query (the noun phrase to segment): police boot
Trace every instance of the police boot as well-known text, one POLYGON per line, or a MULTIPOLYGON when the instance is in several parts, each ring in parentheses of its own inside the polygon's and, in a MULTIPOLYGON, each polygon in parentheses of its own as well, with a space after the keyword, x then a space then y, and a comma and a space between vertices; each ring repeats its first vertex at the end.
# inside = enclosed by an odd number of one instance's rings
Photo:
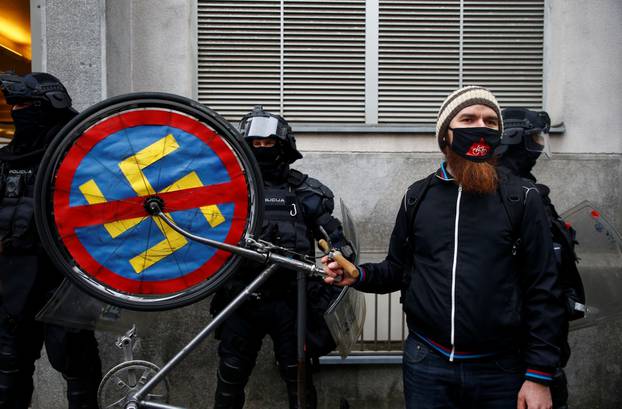
POLYGON ((33 388, 32 374, 34 370, 34 364, 21 368, 15 352, 10 349, 4 348, 0 348, 0 408, 15 409, 26 409, 29 407, 34 387, 33 388))
POLYGON ((217 385, 214 404, 214 409, 243 409, 245 398, 244 388, 249 377, 241 366, 221 359, 217 373, 217 385))
MULTIPOLYGON (((296 364, 288 365, 284 368, 281 368, 281 378, 286 382, 289 404, 289 409, 299 409, 298 402, 298 388, 297 379, 298 369, 296 364)), ((309 371, 307 366, 305 390, 305 401, 306 409, 317 409, 317 393, 312 381, 311 371, 309 371)))
POLYGON ((33 391, 32 377, 24 377, 22 373, 17 369, 11 369, 7 370, 3 368, 0 371, 0 408, 5 409, 25 409, 29 408, 33 391))
POLYGON ((98 409, 97 396, 97 390, 100 383, 92 376, 69 376, 62 374, 67 383, 67 391, 68 409, 98 409))

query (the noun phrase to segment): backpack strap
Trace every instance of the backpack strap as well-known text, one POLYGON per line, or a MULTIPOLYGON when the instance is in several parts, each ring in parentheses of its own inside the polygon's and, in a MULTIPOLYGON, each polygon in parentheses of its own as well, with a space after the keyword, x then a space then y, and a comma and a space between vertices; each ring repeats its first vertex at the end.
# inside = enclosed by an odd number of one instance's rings
MULTIPOLYGON (((413 254, 412 256, 414 260, 414 223, 416 214, 421 203, 436 173, 432 173, 425 178, 418 181, 409 186, 404 197, 403 205, 407 218, 407 237, 404 246, 408 246, 411 250, 413 254)), ((405 298, 410 279, 410 275, 409 272, 405 272, 403 278, 403 284, 400 297, 400 303, 404 303, 405 298)))
POLYGON ((407 224, 408 238, 411 246, 414 234, 413 228, 415 217, 421 202, 423 199, 436 173, 432 173, 424 179, 419 180, 411 185, 408 189, 404 197, 404 208, 407 216, 408 226, 407 224))
POLYGON ((424 178, 414 183, 408 188, 404 198, 404 207, 407 215, 407 219, 410 227, 414 221, 417 212, 421 202, 425 195, 435 174, 433 173, 424 178))
POLYGON ((512 254, 516 255, 520 246, 520 228, 523 217, 527 195, 530 189, 535 187, 529 186, 526 180, 512 175, 510 171, 502 167, 498 167, 498 173, 500 177, 499 192, 504 209, 512 227, 512 232, 514 243, 512 249, 512 254))

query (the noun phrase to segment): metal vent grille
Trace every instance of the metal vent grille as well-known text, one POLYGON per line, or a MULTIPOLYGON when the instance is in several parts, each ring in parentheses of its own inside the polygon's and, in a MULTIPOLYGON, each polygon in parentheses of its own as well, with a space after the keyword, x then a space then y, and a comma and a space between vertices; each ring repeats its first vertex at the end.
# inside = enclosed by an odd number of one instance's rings
POLYGON ((461 85, 479 84, 490 88, 497 96, 502 106, 524 106, 538 109, 542 104, 542 81, 544 0, 522 0, 509 2, 501 0, 379 0, 379 28, 377 42, 365 43, 366 0, 326 0, 242 0, 232 1, 198 0, 198 99, 234 122, 259 103, 272 112, 281 112, 289 121, 309 123, 365 123, 365 47, 378 47, 378 95, 367 101, 369 110, 376 112, 380 124, 400 123, 419 124, 434 123, 438 107, 447 94, 461 85))
POLYGON ((380 2, 379 31, 379 85, 378 118, 380 123, 395 122, 405 122, 426 123, 433 122, 442 99, 452 90, 458 86, 459 68, 460 12, 460 1, 438 1, 395 0, 380 2))
POLYGON ((542 106, 543 57, 544 0, 526 1, 492 1, 466 1, 464 9, 464 38, 463 77, 464 85, 476 84, 485 86, 492 90, 502 107, 515 106, 538 108, 542 106))
POLYGON ((365 116, 365 0, 327 1, 290 0, 285 2, 284 116, 290 120, 306 122, 364 122, 365 116))
POLYGON ((537 108, 542 106, 542 76, 544 1, 489 1, 457 0, 452 1, 380 0, 378 117, 380 123, 435 123, 437 110, 445 96, 460 86, 477 84, 490 88, 497 97, 502 106, 522 106, 537 108))
POLYGON ((212 108, 230 120, 237 121, 255 105, 263 104, 266 110, 278 112, 280 104, 280 0, 258 0, 242 1, 198 1, 198 98, 200 102, 212 108))
POLYGON ((289 121, 308 122, 364 122, 365 112, 365 0, 325 1, 285 0, 283 4, 283 18, 281 26, 281 1, 198 1, 199 39, 199 63, 198 78, 199 100, 225 116, 228 120, 237 120, 255 104, 263 104, 266 109, 283 114, 289 121))

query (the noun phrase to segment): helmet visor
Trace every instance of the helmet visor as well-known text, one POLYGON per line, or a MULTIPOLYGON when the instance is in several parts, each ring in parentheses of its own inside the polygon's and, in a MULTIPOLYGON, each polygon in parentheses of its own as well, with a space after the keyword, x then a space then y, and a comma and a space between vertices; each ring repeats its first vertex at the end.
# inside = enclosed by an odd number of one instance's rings
POLYGON ((279 137, 280 125, 278 119, 274 117, 251 117, 246 124, 244 138, 256 138, 279 137))
POLYGON ((532 152, 543 153, 547 158, 551 158, 550 141, 548 133, 543 132, 539 130, 535 130, 535 132, 530 132, 525 134, 523 138, 524 146, 527 151, 532 152))

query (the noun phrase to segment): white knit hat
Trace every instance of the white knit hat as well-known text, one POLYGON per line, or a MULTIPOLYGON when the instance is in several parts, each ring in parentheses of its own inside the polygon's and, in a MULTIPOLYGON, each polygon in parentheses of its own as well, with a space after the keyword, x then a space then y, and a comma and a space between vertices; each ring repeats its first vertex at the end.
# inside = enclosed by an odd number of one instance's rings
POLYGON ((494 110, 498 116, 499 120, 499 131, 503 133, 503 125, 502 121, 501 110, 495 97, 488 89, 478 86, 466 86, 455 91, 447 97, 439 109, 436 130, 436 135, 439 146, 442 151, 446 145, 445 139, 448 127, 451 121, 460 111, 466 107, 479 104, 487 106, 494 110))

